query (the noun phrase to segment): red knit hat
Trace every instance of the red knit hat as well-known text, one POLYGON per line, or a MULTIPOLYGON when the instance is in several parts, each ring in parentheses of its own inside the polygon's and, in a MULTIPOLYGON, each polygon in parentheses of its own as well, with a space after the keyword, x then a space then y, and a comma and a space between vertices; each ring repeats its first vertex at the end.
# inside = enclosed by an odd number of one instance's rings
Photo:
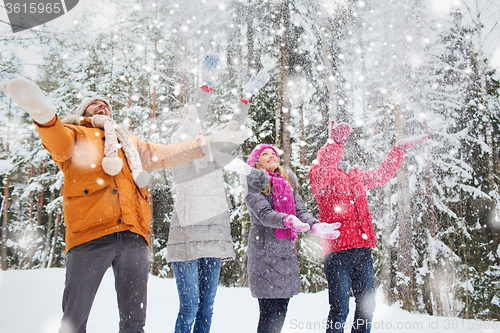
POLYGON ((247 164, 251 166, 251 167, 255 167, 257 163, 261 153, 263 150, 269 148, 273 150, 276 154, 276 156, 279 156, 278 151, 274 146, 267 144, 261 144, 256 147, 248 157, 247 160, 247 164))

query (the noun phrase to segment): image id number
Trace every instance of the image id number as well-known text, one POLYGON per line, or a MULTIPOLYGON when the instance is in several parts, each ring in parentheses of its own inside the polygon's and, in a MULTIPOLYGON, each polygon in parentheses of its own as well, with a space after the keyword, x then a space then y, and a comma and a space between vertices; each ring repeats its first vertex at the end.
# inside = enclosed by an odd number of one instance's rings
POLYGON ((497 330, 500 326, 498 321, 473 321, 461 319, 448 319, 444 320, 444 329, 448 330, 451 329, 455 330, 458 329, 467 329, 471 330, 478 329, 492 329, 497 330))
POLYGON ((31 3, 27 4, 27 3, 22 4, 16 3, 6 3, 5 6, 8 14, 15 13, 22 13, 24 14, 29 13, 33 14, 38 13, 60 13, 62 8, 60 3, 46 3, 48 4, 40 3, 31 3))

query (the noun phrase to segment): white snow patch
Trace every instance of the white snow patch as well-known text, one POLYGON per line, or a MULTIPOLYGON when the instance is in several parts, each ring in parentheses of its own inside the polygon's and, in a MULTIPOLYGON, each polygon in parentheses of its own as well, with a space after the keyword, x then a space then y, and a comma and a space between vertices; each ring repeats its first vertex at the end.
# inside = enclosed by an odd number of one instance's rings
MULTIPOLYGON (((17 333, 21 332, 40 333, 56 332, 61 318, 61 300, 64 284, 65 269, 55 268, 51 269, 0 271, 0 329, 2 333, 17 333)), ((380 333, 392 330, 408 333, 433 333, 442 331, 447 323, 459 323, 453 333, 471 333, 466 327, 473 325, 475 333, 498 332, 498 328, 492 327, 493 322, 484 322, 476 320, 464 320, 457 318, 441 317, 409 313, 403 310, 396 304, 389 306, 385 304, 382 293, 377 292, 377 305, 373 320, 372 332, 380 333)), ((248 288, 233 288, 219 287, 215 302, 212 328, 213 332, 233 332, 248 333, 256 331, 259 313, 257 300, 252 298, 248 288)), ((328 294, 326 290, 313 294, 299 294, 291 299, 282 333, 313 332, 325 332, 324 327, 328 313, 328 294)), ((150 276, 148 287, 148 305, 146 331, 152 333, 173 330, 178 309, 178 297, 174 280, 150 276)), ((88 333, 118 332, 118 314, 112 269, 109 269, 105 275, 95 300, 88 324, 88 333)), ((349 315, 347 322, 348 332, 353 319, 355 303, 351 297, 349 315)))

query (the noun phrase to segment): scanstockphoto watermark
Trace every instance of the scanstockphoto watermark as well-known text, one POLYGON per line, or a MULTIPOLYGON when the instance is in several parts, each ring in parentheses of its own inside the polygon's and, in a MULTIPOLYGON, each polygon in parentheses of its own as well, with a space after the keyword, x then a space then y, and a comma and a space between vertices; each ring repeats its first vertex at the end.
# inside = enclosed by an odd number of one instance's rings
POLYGON ((35 27, 48 22, 67 13, 69 11, 75 7, 79 0, 4 0, 5 9, 7 12, 12 31, 14 33, 35 27))
POLYGON ((290 328, 293 329, 305 330, 314 329, 319 329, 323 330, 330 329, 346 329, 350 331, 352 327, 353 328, 358 329, 365 328, 365 329, 370 327, 374 329, 407 329, 418 330, 424 328, 424 323, 416 321, 417 322, 403 322, 379 321, 367 321, 360 319, 355 322, 347 321, 343 323, 339 322, 330 321, 326 319, 320 322, 299 321, 293 318, 290 322, 290 328))
POLYGON ((500 321, 476 320, 470 320, 455 318, 432 318, 426 321, 386 321, 382 320, 378 321, 367 321, 360 319, 356 322, 348 321, 344 323, 335 322, 325 319, 322 321, 300 321, 296 319, 291 319, 290 324, 290 329, 303 330, 316 330, 337 329, 341 329, 350 331, 353 327, 357 329, 362 328, 366 328, 370 325, 372 329, 381 330, 392 330, 427 331, 431 330, 442 331, 454 331, 458 329, 475 331, 481 329, 491 329, 495 330, 500 328, 500 321))

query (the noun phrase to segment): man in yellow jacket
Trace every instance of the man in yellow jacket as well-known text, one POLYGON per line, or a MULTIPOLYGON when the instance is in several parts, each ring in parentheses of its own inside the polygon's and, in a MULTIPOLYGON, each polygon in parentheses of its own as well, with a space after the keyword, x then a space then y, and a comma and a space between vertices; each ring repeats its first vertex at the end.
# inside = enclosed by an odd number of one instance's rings
POLYGON ((4 92, 30 114, 44 146, 64 173, 64 190, 63 195, 67 260, 65 287, 63 297, 63 316, 59 333, 86 333, 86 325, 94 298, 105 271, 111 264, 114 272, 120 319, 119 333, 144 332, 147 300, 148 260, 148 249, 151 216, 148 193, 144 187, 148 183, 138 179, 134 169, 141 168, 147 171, 164 168, 172 168, 209 154, 224 142, 234 144, 242 142, 252 134, 247 130, 237 132, 225 130, 216 133, 210 137, 200 137, 193 140, 171 145, 164 145, 140 141, 138 137, 118 134, 121 150, 109 143, 117 142, 111 106, 104 98, 94 97, 83 101, 75 115, 65 118, 64 124, 55 113, 55 107, 43 98, 40 90, 34 82, 20 77, 2 85, 4 92), (112 171, 105 166, 105 159, 115 164, 112 171), (107 121, 112 127, 103 126, 107 121))

